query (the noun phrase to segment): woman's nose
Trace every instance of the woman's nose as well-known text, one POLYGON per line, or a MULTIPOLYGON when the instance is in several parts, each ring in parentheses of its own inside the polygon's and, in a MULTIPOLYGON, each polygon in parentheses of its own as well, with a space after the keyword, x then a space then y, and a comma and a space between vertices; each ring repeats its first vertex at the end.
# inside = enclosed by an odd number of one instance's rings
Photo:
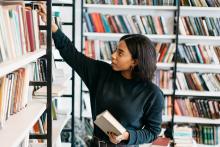
POLYGON ((112 59, 116 59, 116 56, 114 51, 111 56, 112 56, 112 59))

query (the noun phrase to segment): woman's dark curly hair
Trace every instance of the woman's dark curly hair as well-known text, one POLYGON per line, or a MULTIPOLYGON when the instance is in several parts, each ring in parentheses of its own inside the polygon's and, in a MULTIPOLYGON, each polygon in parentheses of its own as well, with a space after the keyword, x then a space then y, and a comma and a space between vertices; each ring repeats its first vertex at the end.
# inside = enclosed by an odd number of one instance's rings
POLYGON ((156 61, 157 63, 156 55, 156 51, 153 44, 151 40, 145 36, 140 34, 128 34, 130 35, 125 35, 120 38, 120 41, 125 41, 126 44, 128 49, 131 54, 133 59, 137 59, 138 63, 138 64, 134 69, 132 72, 132 75, 141 77, 144 81, 148 81, 153 79, 156 68, 156 61))

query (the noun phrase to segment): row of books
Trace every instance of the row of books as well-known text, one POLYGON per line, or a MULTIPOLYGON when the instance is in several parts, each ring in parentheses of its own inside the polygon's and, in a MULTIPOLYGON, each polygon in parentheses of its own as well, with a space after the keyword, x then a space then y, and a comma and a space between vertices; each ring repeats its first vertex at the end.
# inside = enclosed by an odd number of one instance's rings
POLYGON ((28 96, 29 92, 28 89, 29 85, 30 67, 25 67, 27 68, 21 68, 17 70, 12 73, 10 73, 0 79, 0 127, 3 128, 6 121, 10 116, 18 112, 22 109, 25 108, 28 102, 29 97, 28 96))
POLYGON ((196 145, 195 142, 195 141, 199 144, 214 145, 218 145, 220 140, 220 126, 216 125, 208 125, 196 124, 194 125, 189 126, 187 125, 175 125, 174 128, 174 134, 175 146, 180 147, 187 147, 196 145))
POLYGON ((152 34, 161 34, 159 35, 166 34, 172 34, 173 31, 170 29, 168 29, 170 19, 169 18, 165 18, 162 16, 154 16, 146 15, 148 16, 143 16, 133 15, 135 16, 129 15, 108 15, 110 14, 104 15, 100 13, 92 12, 94 13, 84 13, 84 20, 86 24, 85 31, 86 32, 96 32, 117 33, 131 33, 152 34))
POLYGON ((182 6, 188 6, 203 7, 220 7, 220 3, 219 0, 180 0, 181 7, 182 6))
MULTIPOLYGON (((178 47, 177 61, 181 63, 191 63, 212 64, 219 64, 220 62, 220 46, 206 45, 197 44, 199 45, 193 45, 179 44, 178 47)), ((111 60, 111 55, 116 48, 117 46, 117 42, 115 41, 110 41, 90 40, 85 40, 85 43, 84 52, 87 56, 95 59, 110 60, 111 60)), ((157 62, 168 63, 172 63, 175 51, 175 44, 171 43, 155 43, 155 47, 157 54, 157 62)))
POLYGON ((173 71, 171 70, 156 70, 155 75, 153 81, 156 85, 157 85, 162 89, 174 89, 172 88, 173 86, 172 87, 173 81, 173 71))
POLYGON ((31 51, 39 50, 40 46, 39 39, 40 38, 38 24, 39 26, 38 19, 38 15, 36 10, 33 10, 27 7, 25 7, 22 3, 19 5, 12 5, 0 6, 0 63, 7 60, 12 59, 25 54, 28 52, 33 52, 31 51))
POLYGON ((179 26, 179 30, 180 34, 185 35, 192 35, 209 36, 219 36, 220 34, 220 18, 208 17, 200 17, 184 16, 185 17, 180 17, 179 26))
POLYGON ((170 6, 174 5, 174 2, 176 1, 172 0, 86 0, 86 3, 89 4, 108 4, 123 5, 159 5, 170 6))
MULTIPOLYGON (((47 60, 44 58, 40 58, 35 61, 37 62, 32 63, 34 76, 33 79, 35 81, 46 81, 46 74, 47 64, 47 60)), ((41 87, 39 86, 34 86, 34 91, 35 91, 41 87)))
POLYGON ((218 125, 219 126, 213 125, 197 125, 193 127, 193 137, 196 141, 197 143, 201 144, 214 145, 218 145, 220 142, 220 126, 218 125))
POLYGON ((182 99, 180 98, 176 98, 175 101, 175 108, 174 108, 176 116, 177 115, 184 116, 199 117, 203 118, 218 119, 220 118, 220 102, 216 100, 199 99, 191 98, 186 98, 182 99))
POLYGON ((220 46, 206 45, 202 45, 198 44, 200 45, 178 45, 178 51, 177 60, 178 62, 187 63, 193 63, 210 64, 219 64, 220 62, 220 46))
POLYGON ((192 128, 191 128, 187 126, 174 126, 173 131, 173 135, 175 143, 175 147, 193 147, 193 133, 192 128))
MULTIPOLYGON (((162 6, 171 6, 175 5, 175 0, 86 0, 86 3, 89 4, 106 4, 123 5, 145 5, 162 6)), ((220 6, 220 2, 217 0, 180 0, 180 5, 182 6, 186 6, 203 7, 218 7, 220 6)))
POLYGON ((166 116, 171 116, 172 114, 172 97, 170 96, 165 96, 164 102, 164 106, 163 109, 162 114, 166 116))
POLYGON ((189 73, 177 72, 177 79, 176 83, 178 91, 179 90, 189 90, 206 91, 220 91, 220 74, 204 73, 189 73))

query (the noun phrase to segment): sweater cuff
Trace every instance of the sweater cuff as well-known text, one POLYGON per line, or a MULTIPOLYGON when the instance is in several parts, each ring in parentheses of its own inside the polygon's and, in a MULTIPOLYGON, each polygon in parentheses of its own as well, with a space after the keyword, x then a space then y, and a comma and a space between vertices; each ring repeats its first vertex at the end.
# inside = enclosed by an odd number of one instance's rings
POLYGON ((60 38, 58 37, 62 35, 62 31, 58 28, 56 32, 52 33, 52 34, 53 39, 60 38))
POLYGON ((135 130, 127 130, 129 133, 129 138, 128 145, 132 145, 135 144, 135 143, 137 139, 137 135, 135 130))

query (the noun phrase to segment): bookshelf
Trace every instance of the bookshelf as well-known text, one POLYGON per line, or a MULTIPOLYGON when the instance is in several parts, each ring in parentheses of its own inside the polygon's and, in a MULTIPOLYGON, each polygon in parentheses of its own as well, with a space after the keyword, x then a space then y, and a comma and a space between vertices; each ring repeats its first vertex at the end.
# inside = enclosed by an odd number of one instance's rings
POLYGON ((19 112, 15 115, 11 116, 7 121, 5 127, 0 131, 1 143, 2 146, 6 146, 11 147, 19 145, 21 142, 29 132, 37 120, 43 113, 46 109, 46 102, 36 101, 38 100, 33 100, 28 104, 27 108, 26 108, 19 112), (14 124, 16 123, 14 122, 21 122, 22 120, 22 122, 19 126, 14 124), (14 133, 15 132, 17 133, 14 133))
MULTIPOLYGON (((82 13, 92 13, 97 12, 105 16, 106 15, 114 16, 117 15, 127 15, 128 11, 130 15, 162 15, 167 18, 171 17, 170 21, 171 33, 165 34, 144 34, 147 36, 153 41, 158 42, 174 43, 181 44, 192 45, 203 44, 211 46, 219 46, 220 39, 219 35, 214 36, 192 35, 183 35, 175 32, 175 27, 179 27, 177 20, 183 16, 200 17, 209 17, 220 18, 219 12, 220 8, 218 7, 207 7, 171 6, 163 6, 131 5, 103 4, 92 4, 82 3, 83 7, 82 13), (178 15, 178 10, 179 12, 179 18, 178 15)), ((220 74, 220 64, 216 64, 186 63, 180 63, 174 58, 172 63, 157 63, 157 68, 164 70, 173 70, 176 77, 176 72, 193 73, 209 73, 220 74)), ((199 98, 207 100, 213 100, 219 101, 220 94, 219 90, 215 91, 211 91, 207 90, 206 91, 190 90, 180 90, 176 88, 176 78, 174 77, 173 89, 162 89, 165 95, 168 95, 172 96, 173 104, 173 113, 174 111, 174 101, 175 97, 188 97, 199 98)), ((177 124, 188 124, 215 125, 220 126, 220 119, 210 119, 197 117, 179 116, 173 114, 172 116, 163 116, 163 122, 172 122, 172 125, 177 124)), ((85 23, 80 26, 84 28, 83 34, 82 32, 81 37, 86 40, 95 40, 108 41, 110 42, 119 40, 119 38, 128 33, 96 32, 92 32, 85 28, 88 23, 86 19, 82 17, 82 22, 85 23)), ((219 145, 198 144, 198 146, 212 146, 214 147, 219 145)), ((87 88, 83 84, 82 91, 88 92, 87 88)), ((219 25, 215 27, 220 31, 219 25)), ((177 50, 174 54, 177 55, 177 50)), ((111 61, 107 61, 108 63, 111 61)))
MULTIPOLYGON (((83 7, 83 11, 86 13, 92 13, 97 12, 106 15, 110 14, 111 16, 116 15, 121 15, 126 16, 129 11, 129 15, 133 15, 148 16, 148 15, 153 16, 157 16, 162 13, 165 18, 167 23, 171 23, 168 29, 168 33, 164 34, 144 34, 148 37, 153 41, 155 42, 159 42, 172 43, 176 38, 175 34, 174 33, 174 23, 175 12, 178 8, 175 6, 161 6, 131 5, 127 5, 97 4, 90 4, 82 3, 83 7)), ((95 32, 85 32, 84 30, 82 35, 84 39, 91 40, 112 41, 118 41, 120 37, 128 33, 115 33, 95 32)), ((173 68, 174 67, 174 63, 157 63, 157 68, 164 70, 169 70, 173 68)), ((172 89, 163 89, 164 94, 167 95, 172 95, 173 91, 172 89)), ((169 118, 171 121, 171 117, 167 116, 163 116, 164 120, 164 122, 168 122, 169 118)), ((87 88, 83 85, 81 90, 88 92, 87 88)), ((83 28, 84 27, 86 25, 82 25, 83 28)), ((106 62, 110 63, 110 60, 106 62)), ((88 115, 85 116, 88 117, 88 115)))
MULTIPOLYGON (((6 83, 1 83, 1 93, 0 97, 1 105, 1 121, 2 127, 0 130, 0 138, 1 146, 13 147, 17 147, 21 145, 28 146, 29 142, 29 134, 35 123, 46 110, 47 115, 47 133, 41 138, 47 140, 46 147, 52 147, 52 138, 51 134, 52 132, 51 128, 52 124, 51 109, 51 56, 52 52, 51 47, 51 1, 46 1, 47 9, 47 16, 48 22, 47 26, 40 26, 39 22, 36 21, 37 15, 36 11, 33 9, 31 1, 27 2, 18 0, 16 1, 5 0, 0 2, 1 16, 0 28, 1 41, 4 37, 7 41, 1 42, 1 50, 0 52, 1 56, 6 53, 7 58, 0 63, 0 75, 1 81, 5 79, 6 83), (47 74, 46 81, 32 81, 31 63, 41 57, 46 57, 47 63, 47 68, 46 66, 47 74), (34 85, 43 86, 47 86, 47 98, 45 102, 32 99, 31 88, 28 86, 36 86, 34 85), (47 34, 46 41, 46 46, 39 42, 40 38, 37 34, 42 30, 45 30, 47 34), (12 58, 8 54, 14 54, 14 51, 21 52, 12 58), (13 79, 6 79, 12 74, 13 79), (7 28, 4 27, 10 27, 14 34, 7 28), (8 116, 4 119, 6 111, 8 116), (31 8, 27 10, 27 6, 31 6, 31 8), (18 74, 25 74, 22 76, 18 76, 18 74), (7 25, 4 23, 9 23, 11 20, 11 23, 7 25), (8 93, 4 93, 6 89, 8 93), (8 14, 8 16, 3 14, 3 13, 8 14), (4 33, 5 30, 9 32, 4 33), (31 30, 32 34, 28 31, 31 30)), ((36 137, 35 133, 33 136, 36 137)))
MULTIPOLYGON (((74 70, 71 69, 65 62, 59 54, 57 50, 54 51, 55 60, 56 64, 60 66, 62 69, 66 70, 67 76, 65 76, 65 80, 59 79, 58 79, 60 82, 55 82, 54 84, 59 87, 60 83, 61 82, 66 87, 56 96, 60 96, 59 100, 61 100, 65 101, 71 99, 71 102, 68 101, 68 103, 71 103, 71 112, 66 112, 66 114, 62 116, 57 112, 61 118, 60 123, 59 121, 55 122, 53 122, 61 128, 57 127, 56 128, 57 135, 53 134, 53 138, 56 136, 61 134, 62 132, 67 133, 71 133, 71 139, 70 143, 63 142, 58 143, 59 145, 57 146, 69 146, 74 147, 75 145, 75 131, 74 133, 75 108, 76 104, 75 103, 75 92, 76 88, 75 81, 75 75, 74 70), (69 119, 71 119, 71 128, 69 129, 64 128, 64 127, 69 119), (62 82, 66 80, 65 84, 62 82), (72 88, 70 90, 69 86, 70 87, 72 88), (69 71, 71 71, 70 75, 69 71), (68 68, 65 67, 68 66, 68 68)), ((75 19, 75 8, 76 8, 74 0, 55 0, 52 5, 54 9, 60 10, 61 14, 62 31, 65 32, 68 37, 72 39, 72 43, 75 44, 75 25, 74 27, 75 19), (71 14, 70 16, 70 12, 71 10, 71 14)), ((60 113, 63 114, 63 113, 64 112, 60 113)))

